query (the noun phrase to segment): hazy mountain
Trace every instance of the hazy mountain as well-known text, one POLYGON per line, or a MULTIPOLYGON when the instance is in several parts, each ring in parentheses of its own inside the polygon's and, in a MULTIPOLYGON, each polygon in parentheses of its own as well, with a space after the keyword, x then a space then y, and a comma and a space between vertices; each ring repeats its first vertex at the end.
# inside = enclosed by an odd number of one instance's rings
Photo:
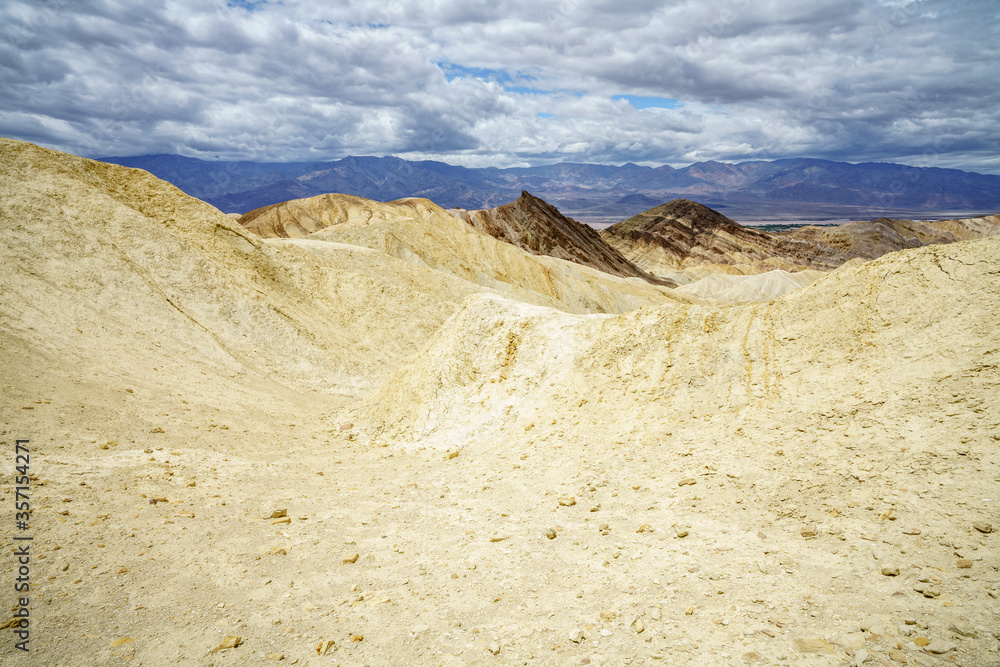
POLYGON ((244 212, 283 201, 334 192, 385 201, 414 196, 427 198, 446 208, 486 209, 514 200, 523 189, 531 191, 570 215, 585 221, 618 221, 675 198, 693 198, 715 208, 731 208, 733 216, 753 216, 755 211, 782 212, 803 210, 857 219, 924 211, 992 212, 1000 209, 1000 177, 951 169, 919 168, 887 163, 853 164, 811 159, 789 159, 731 164, 704 161, 679 169, 663 166, 654 168, 630 164, 619 166, 566 163, 526 168, 466 168, 433 161, 413 162, 392 157, 351 157, 329 162, 270 163, 207 161, 170 155, 120 158, 101 158, 107 162, 142 168, 226 212, 244 212))

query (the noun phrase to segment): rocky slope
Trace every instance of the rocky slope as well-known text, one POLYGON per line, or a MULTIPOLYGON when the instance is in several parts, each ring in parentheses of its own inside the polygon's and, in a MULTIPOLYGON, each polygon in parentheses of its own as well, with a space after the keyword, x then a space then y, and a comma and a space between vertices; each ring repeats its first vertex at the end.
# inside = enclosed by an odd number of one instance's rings
POLYGON ((745 227, 706 206, 687 200, 675 200, 602 230, 600 236, 638 266, 655 275, 683 284, 710 274, 752 275, 775 270, 800 271, 807 269, 827 271, 853 259, 870 260, 901 249, 987 237, 1000 233, 1000 215, 958 220, 922 221, 880 219, 869 222, 854 222, 834 227, 807 226, 787 232, 775 233, 745 227))
POLYGON ((450 212, 484 233, 534 254, 553 256, 597 269, 613 275, 624 277, 638 277, 648 280, 655 280, 626 259, 617 251, 608 245, 594 229, 564 216, 553 206, 523 190, 519 199, 492 209, 467 211, 453 208, 450 212))
MULTIPOLYGON (((502 244, 422 199, 383 204, 337 198, 345 213, 304 236, 265 239, 150 175, 3 139, 0 148, 0 440, 13 466, 14 439, 29 439, 31 515, 30 656, 4 645, 0 661, 52 665, 244 665, 248 664, 579 665, 994 665, 1000 646, 999 498, 1000 366, 998 238, 911 249, 836 271, 773 302, 722 307, 656 298, 656 287, 502 244), (646 306, 618 314, 596 312, 598 295, 625 310, 621 289, 646 306), (566 292, 583 292, 593 308, 568 302, 566 292)), ((6 486, 0 520, 15 530, 14 489, 6 486)), ((19 563, 0 562, 3 585, 12 587, 19 563)), ((316 218, 330 207, 298 202, 316 218)))
POLYGON ((477 285, 502 292, 533 303, 558 307, 574 312, 624 312, 643 305, 685 298, 638 278, 624 279, 580 264, 549 256, 528 254, 524 250, 483 233, 427 200, 408 199, 384 203, 343 195, 330 194, 283 203, 245 214, 239 221, 251 231, 268 238, 299 237, 310 242, 331 242, 369 248, 421 267, 440 271, 477 285))

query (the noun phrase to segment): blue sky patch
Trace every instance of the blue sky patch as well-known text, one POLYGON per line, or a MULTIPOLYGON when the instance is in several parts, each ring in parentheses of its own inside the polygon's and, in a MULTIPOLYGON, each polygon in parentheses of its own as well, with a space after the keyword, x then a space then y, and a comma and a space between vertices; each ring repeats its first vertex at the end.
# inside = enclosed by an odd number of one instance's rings
POLYGON ((621 95, 616 95, 611 98, 615 101, 625 99, 629 104, 638 109, 653 108, 663 108, 672 109, 680 107, 684 105, 677 99, 647 96, 621 95))

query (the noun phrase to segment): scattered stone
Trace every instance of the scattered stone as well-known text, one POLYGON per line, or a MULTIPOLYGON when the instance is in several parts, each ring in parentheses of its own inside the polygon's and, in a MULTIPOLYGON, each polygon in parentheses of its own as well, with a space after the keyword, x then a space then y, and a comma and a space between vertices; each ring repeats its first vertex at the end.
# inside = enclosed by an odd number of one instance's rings
POLYGON ((645 627, 643 621, 640 619, 636 619, 633 624, 634 631, 638 634, 644 633, 645 627))
POLYGON ((988 534, 992 532, 993 528, 991 524, 983 522, 976 522, 972 525, 974 529, 981 533, 988 534))
POLYGON ((941 593, 937 590, 930 587, 930 586, 921 584, 913 588, 914 591, 921 593, 924 597, 933 599, 939 597, 941 593))
POLYGON ((972 567, 973 561, 969 559, 959 559, 956 564, 958 569, 968 569, 972 567))
POLYGON ((327 640, 325 641, 321 640, 315 647, 317 654, 321 656, 326 655, 329 650, 335 645, 335 641, 331 640, 327 640))
POLYGON ((683 538, 689 535, 689 532, 687 528, 682 526, 675 525, 671 527, 673 527, 677 538, 683 538))
POLYGON ((816 637, 818 638, 798 638, 794 639, 794 643, 797 650, 803 653, 817 653, 834 654, 834 647, 825 639, 816 637))
POLYGON ((863 649, 859 649, 855 654, 854 659, 854 663, 855 667, 859 667, 871 657, 867 650, 863 649))
POLYGON ((356 563, 359 558, 359 553, 353 553, 343 558, 342 562, 345 564, 351 564, 356 563))
POLYGON ((931 642, 925 649, 928 652, 934 654, 944 654, 953 651, 958 647, 953 643, 938 639, 931 642))
POLYGON ((763 628, 765 629, 760 629, 759 632, 768 636, 772 638, 776 638, 776 634, 774 631, 767 628, 763 628))
POLYGON ((692 485, 696 484, 697 479, 691 478, 686 478, 678 481, 678 486, 685 486, 692 485))
POLYGON ((566 506, 564 507, 574 506, 576 503, 575 497, 564 496, 560 498, 558 502, 560 506, 566 506))
POLYGON ((601 523, 599 527, 599 531, 600 531, 602 535, 608 535, 610 531, 610 529, 609 524, 605 523, 601 523))
POLYGON ((287 550, 282 547, 272 547, 268 553, 272 555, 287 555, 287 550))
POLYGON ((597 505, 590 508, 590 512, 596 512, 600 511, 602 505, 598 504, 597 505))
POLYGON ((741 659, 745 662, 756 662, 764 660, 760 655, 753 651, 742 654, 741 659))
POLYGON ((271 521, 271 525, 282 524, 291 524, 291 517, 284 517, 275 519, 271 521))
POLYGON ((557 536, 557 532, 552 528, 547 528, 545 532, 545 536, 549 539, 553 539, 557 536))
POLYGON ((177 511, 174 516, 184 518, 195 518, 195 513, 188 511, 177 511))
POLYGON ((339 430, 341 431, 345 431, 350 429, 353 427, 353 423, 344 423, 340 425, 339 430))
POLYGON ((862 536, 861 534, 861 539, 874 542, 878 540, 877 536, 873 534, 863 534, 862 536))
POLYGON ((613 621, 617 616, 617 612, 612 610, 602 610, 599 615, 602 620, 606 622, 613 621))
POLYGON ((905 535, 907 535, 916 536, 921 534, 920 530, 916 528, 909 528, 911 529, 906 529, 901 532, 905 535))
POLYGON ((364 637, 362 634, 352 634, 351 637, 352 641, 356 642, 360 642, 363 641, 364 637))
POLYGON ((278 652, 267 654, 266 658, 270 660, 281 661, 285 659, 285 654, 278 652))
POLYGON ((283 518, 287 516, 287 509, 281 508, 283 509, 277 509, 273 510, 268 519, 276 519, 283 518))
POLYGON ((494 641, 489 644, 488 649, 491 654, 495 655, 499 654, 501 648, 498 642, 494 641))
POLYGON ((215 653, 224 650, 236 648, 241 645, 243 641, 241 636, 226 636, 220 645, 212 649, 211 653, 215 653))
POLYGON ((803 538, 815 538, 818 534, 818 530, 816 524, 812 523, 804 526, 799 530, 803 538))
POLYGON ((130 637, 125 637, 114 640, 110 645, 110 648, 114 648, 123 645, 134 642, 134 638, 130 637))
POLYGON ((447 457, 448 460, 452 460, 458 457, 459 455, 459 451, 456 451, 449 453, 447 457))
POLYGON ((979 636, 969 623, 962 621, 955 621, 949 625, 948 630, 960 636, 974 639, 979 636))
POLYGON ((898 567, 882 567, 881 570, 881 574, 888 577, 894 577, 899 575, 900 571, 898 567))
POLYGON ((582 629, 577 628, 572 630, 569 634, 569 641, 579 644, 583 641, 585 637, 584 633, 582 629))
POLYGON ((889 651, 889 657, 895 662, 902 664, 907 664, 907 660, 905 654, 901 651, 897 649, 893 649, 889 651))
POLYGON ((654 607, 650 614, 652 620, 657 621, 661 620, 662 616, 660 609, 654 607))
POLYGON ((636 533, 650 533, 655 532, 653 528, 649 523, 644 523, 637 529, 636 533))
POLYGON ((500 542, 509 539, 509 536, 496 536, 490 538, 490 542, 493 543, 500 542))
POLYGON ((916 637, 914 640, 914 644, 919 647, 926 647, 931 643, 929 639, 925 637, 916 637))
POLYGON ((690 616, 694 614, 695 608, 696 607, 692 606, 686 609, 685 614, 686 615, 690 616))

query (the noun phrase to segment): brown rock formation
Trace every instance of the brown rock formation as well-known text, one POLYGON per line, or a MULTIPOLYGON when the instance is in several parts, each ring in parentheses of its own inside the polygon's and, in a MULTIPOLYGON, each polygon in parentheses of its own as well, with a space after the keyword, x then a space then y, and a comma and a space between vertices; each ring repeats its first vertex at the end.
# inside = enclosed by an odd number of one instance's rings
POLYGON ((607 243, 596 230, 562 214, 553 206, 523 190, 520 199, 492 209, 466 211, 454 208, 450 212, 486 234, 516 246, 536 255, 548 255, 587 266, 621 277, 639 277, 651 282, 663 283, 635 265, 607 243))
POLYGON ((926 245, 981 238, 1000 233, 1000 216, 927 222, 883 219, 867 222, 854 222, 834 227, 809 226, 783 233, 772 233, 742 226, 718 212, 690 200, 680 199, 662 205, 602 230, 601 237, 639 267, 655 275, 686 282, 677 272, 699 278, 709 273, 722 273, 752 275, 779 269, 792 271, 833 269, 852 259, 870 260, 894 251, 926 245))
POLYGON ((831 270, 851 258, 848 254, 830 246, 813 244, 759 230, 744 227, 713 209, 687 199, 679 199, 664 204, 603 230, 600 235, 627 258, 646 271, 661 276, 700 265, 714 265, 719 273, 754 274, 777 269, 795 270, 810 269, 831 270))

